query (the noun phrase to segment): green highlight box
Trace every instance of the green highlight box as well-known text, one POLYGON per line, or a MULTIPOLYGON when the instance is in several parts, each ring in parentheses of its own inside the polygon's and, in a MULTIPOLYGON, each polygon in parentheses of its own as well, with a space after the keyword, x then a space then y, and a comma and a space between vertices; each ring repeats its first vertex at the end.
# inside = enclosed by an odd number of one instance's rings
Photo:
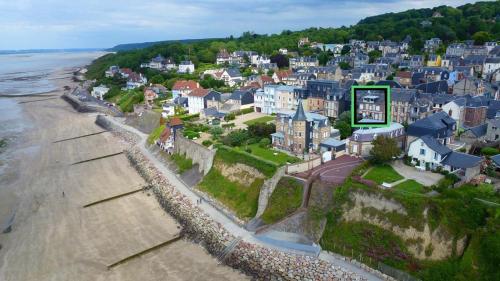
POLYGON ((371 85, 361 86, 351 86, 351 127, 362 128, 386 127, 390 126, 391 122, 391 99, 390 86, 386 85, 371 85), (357 101, 357 97, 356 92, 361 90, 364 91, 370 90, 374 90, 378 91, 383 90, 385 99, 385 115, 384 122, 358 122, 357 117, 357 106, 356 108, 357 101))

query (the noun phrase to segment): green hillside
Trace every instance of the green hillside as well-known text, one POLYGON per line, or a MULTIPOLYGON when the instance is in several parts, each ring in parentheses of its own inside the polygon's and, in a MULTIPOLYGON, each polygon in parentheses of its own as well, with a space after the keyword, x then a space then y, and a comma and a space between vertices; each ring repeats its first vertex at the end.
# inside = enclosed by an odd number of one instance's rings
POLYGON ((298 39, 302 37, 308 37, 310 41, 329 43, 347 43, 349 39, 380 40, 386 39, 395 40, 402 40, 407 34, 413 37, 411 48, 413 52, 419 52, 425 40, 434 37, 440 37, 446 43, 457 40, 465 40, 474 39, 480 43, 486 40, 500 40, 500 1, 494 2, 479 2, 458 7, 457 8, 442 6, 431 9, 420 9, 386 14, 365 18, 355 25, 348 27, 343 26, 338 28, 311 28, 300 31, 283 30, 280 34, 262 35, 246 32, 239 38, 211 39, 192 42, 188 41, 184 42, 179 41, 155 44, 146 48, 127 51, 122 51, 99 58, 90 67, 87 76, 91 79, 102 77, 105 69, 113 64, 138 70, 141 63, 146 61, 159 54, 167 57, 171 57, 177 62, 186 59, 191 59, 198 68, 204 64, 213 64, 218 51, 222 48, 232 51, 242 49, 255 51, 268 54, 276 54, 279 48, 286 48, 291 51, 296 51, 307 56, 315 52, 306 48, 299 49, 297 45, 298 39), (432 21, 432 26, 423 29, 420 23, 424 20, 432 21), (432 17, 435 12, 439 12, 442 17, 432 17))

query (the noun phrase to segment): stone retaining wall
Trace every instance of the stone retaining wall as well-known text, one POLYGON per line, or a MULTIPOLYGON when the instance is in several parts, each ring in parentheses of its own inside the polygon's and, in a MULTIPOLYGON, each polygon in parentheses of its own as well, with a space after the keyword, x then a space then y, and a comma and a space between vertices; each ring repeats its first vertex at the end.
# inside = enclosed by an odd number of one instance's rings
MULTIPOLYGON (((319 259, 307 256, 291 254, 240 241, 234 249, 225 260, 227 264, 248 274, 259 280, 365 280, 358 275, 319 259)), ((236 238, 220 224, 214 221, 187 198, 176 190, 148 160, 142 154, 139 149, 133 148, 127 151, 127 156, 131 163, 137 170, 150 186, 162 208, 175 218, 183 227, 183 235, 202 245, 213 255, 219 255, 236 238)))
POLYGON ((285 175, 286 167, 280 167, 273 176, 272 178, 265 180, 261 188, 259 196, 258 205, 258 209, 255 217, 257 218, 261 216, 264 212, 267 206, 269 199, 277 185, 280 179, 285 175))
POLYGON ((79 112, 99 112, 105 114, 111 115, 115 116, 115 112, 105 107, 94 104, 90 104, 79 100, 76 96, 71 93, 66 93, 61 96, 61 98, 69 103, 73 108, 79 112))
POLYGON ((215 150, 211 150, 201 145, 183 137, 182 134, 176 134, 175 143, 174 148, 176 153, 185 154, 187 158, 192 159, 193 163, 199 164, 199 172, 205 175, 209 172, 212 166, 213 162, 216 152, 215 150))
POLYGON ((113 132, 118 134, 120 137, 124 138, 127 142, 131 144, 135 144, 139 142, 141 138, 137 135, 127 130, 126 130, 110 121, 109 121, 107 117, 103 115, 97 115, 95 123, 101 127, 109 131, 113 131, 113 132))

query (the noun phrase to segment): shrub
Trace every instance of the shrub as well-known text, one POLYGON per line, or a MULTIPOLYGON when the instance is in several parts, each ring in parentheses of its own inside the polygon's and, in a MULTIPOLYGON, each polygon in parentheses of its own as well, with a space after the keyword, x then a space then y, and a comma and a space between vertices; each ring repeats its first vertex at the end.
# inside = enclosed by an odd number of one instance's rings
POLYGON ((249 147, 248 147, 244 150, 248 153, 251 154, 252 152, 251 148, 249 147))
POLYGON ((259 138, 269 138, 271 133, 272 135, 274 132, 275 134, 276 130, 275 124, 270 123, 270 124, 265 123, 261 123, 257 122, 259 123, 255 123, 248 126, 248 131, 250 136, 252 137, 259 138))
POLYGON ((248 132, 245 130, 240 129, 240 130, 233 131, 231 132, 223 138, 223 142, 225 145, 232 146, 241 146, 248 138, 248 132))
POLYGON ((208 140, 204 140, 202 143, 202 145, 208 147, 212 145, 214 143, 212 141, 208 140))
POLYGON ((259 146, 263 148, 268 147, 270 144, 270 140, 268 138, 264 138, 259 142, 259 146))
POLYGON ((487 156, 491 156, 499 154, 500 152, 498 149, 491 147, 485 147, 481 149, 481 154, 487 156))
POLYGON ((230 113, 224 116, 224 120, 227 122, 228 121, 234 120, 236 119, 236 115, 234 113, 230 113))

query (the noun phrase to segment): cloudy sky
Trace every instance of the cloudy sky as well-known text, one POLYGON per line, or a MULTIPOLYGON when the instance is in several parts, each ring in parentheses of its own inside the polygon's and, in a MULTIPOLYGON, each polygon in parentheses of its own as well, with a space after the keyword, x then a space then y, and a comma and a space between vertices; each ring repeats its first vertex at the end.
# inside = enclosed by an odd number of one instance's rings
POLYGON ((298 30, 309 27, 335 27, 354 24, 364 17, 389 12, 401 11, 414 8, 432 7, 444 4, 454 6, 476 1, 458 0, 287 0, 275 0, 271 1, 257 0, 245 1, 235 0, 52 0, 0 0, 0 50, 47 48, 78 48, 111 47, 115 44, 176 39, 239 36, 244 31, 253 31, 259 33, 276 33, 285 29, 298 30))

